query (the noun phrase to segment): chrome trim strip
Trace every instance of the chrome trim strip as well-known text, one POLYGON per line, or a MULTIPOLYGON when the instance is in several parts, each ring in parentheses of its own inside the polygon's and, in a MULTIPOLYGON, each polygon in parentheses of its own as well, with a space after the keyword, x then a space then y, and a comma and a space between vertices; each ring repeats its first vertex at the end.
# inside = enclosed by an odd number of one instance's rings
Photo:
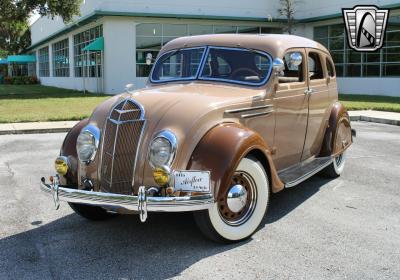
POLYGON ((251 107, 246 107, 242 108, 234 109, 225 110, 225 113, 231 114, 245 112, 249 111, 262 109, 275 107, 273 105, 269 104, 270 105, 266 105, 251 107))
POLYGON ((245 114, 241 115, 241 118, 248 118, 262 116, 271 114, 274 110, 267 110, 269 111, 261 112, 253 113, 245 114))
POLYGON ((305 174, 293 181, 285 183, 285 188, 288 188, 293 187, 297 185, 306 180, 320 171, 329 165, 333 162, 333 158, 332 158, 329 160, 315 169, 305 174))
POLYGON ((210 46, 197 46, 199 47, 194 47, 177 49, 169 51, 165 53, 155 61, 151 70, 149 77, 150 82, 156 84, 171 82, 182 81, 193 81, 197 80, 202 81, 213 81, 250 86, 256 87, 265 85, 270 78, 272 71, 272 58, 270 54, 266 52, 258 50, 238 47, 232 47, 210 46), (268 72, 264 79, 261 82, 255 83, 226 79, 216 78, 207 78, 201 77, 201 73, 202 73, 205 66, 205 60, 207 59, 210 49, 225 49, 237 51, 243 51, 254 52, 267 57, 269 59, 270 65, 268 72), (198 49, 202 49, 203 47, 205 50, 200 61, 199 67, 194 77, 181 78, 164 80, 153 80, 153 73, 155 69, 156 64, 160 61, 161 58, 170 53, 176 52, 182 50, 198 49))
POLYGON ((140 196, 123 195, 110 193, 96 192, 67 188, 53 184, 47 184, 42 181, 40 185, 41 190, 51 195, 53 194, 53 199, 58 202, 59 200, 67 202, 78 203, 104 207, 115 207, 132 211, 138 211, 140 202, 142 207, 146 207, 146 211, 153 212, 180 212, 201 210, 208 209, 214 204, 214 196, 210 193, 194 196, 172 197, 156 197, 146 196, 140 200, 140 196))

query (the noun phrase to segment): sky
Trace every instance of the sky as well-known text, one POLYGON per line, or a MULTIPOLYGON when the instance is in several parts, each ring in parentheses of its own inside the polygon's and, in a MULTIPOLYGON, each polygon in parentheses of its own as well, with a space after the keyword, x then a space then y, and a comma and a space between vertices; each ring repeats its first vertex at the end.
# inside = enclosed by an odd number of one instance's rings
POLYGON ((34 13, 30 16, 29 21, 29 25, 33 24, 33 23, 41 16, 36 13, 34 13))

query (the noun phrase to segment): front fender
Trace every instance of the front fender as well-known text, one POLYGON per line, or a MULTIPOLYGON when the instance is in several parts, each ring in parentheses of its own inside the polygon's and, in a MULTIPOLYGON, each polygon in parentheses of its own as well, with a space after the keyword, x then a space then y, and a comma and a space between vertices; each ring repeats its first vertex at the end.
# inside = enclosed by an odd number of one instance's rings
POLYGON ((346 109, 340 102, 336 102, 333 106, 331 112, 328 125, 326 129, 322 147, 321 151, 319 156, 323 157, 330 156, 335 156, 341 153, 347 149, 351 145, 353 141, 349 115, 346 109))
POLYGON ((89 119, 83 119, 74 126, 67 134, 62 144, 60 152, 60 156, 64 156, 68 158, 70 165, 67 174, 64 176, 60 176, 60 185, 78 185, 78 158, 76 148, 76 142, 79 135, 83 127, 84 127, 89 123, 89 119))
POLYGON ((224 194, 230 185, 230 180, 240 161, 244 157, 249 154, 255 155, 263 164, 267 172, 270 176, 273 193, 282 190, 284 186, 278 176, 271 157, 270 149, 259 134, 237 123, 225 123, 216 126, 204 135, 196 147, 189 161, 187 168, 189 170, 207 170, 211 171, 211 182, 214 192, 214 196, 218 199, 218 194, 224 194))

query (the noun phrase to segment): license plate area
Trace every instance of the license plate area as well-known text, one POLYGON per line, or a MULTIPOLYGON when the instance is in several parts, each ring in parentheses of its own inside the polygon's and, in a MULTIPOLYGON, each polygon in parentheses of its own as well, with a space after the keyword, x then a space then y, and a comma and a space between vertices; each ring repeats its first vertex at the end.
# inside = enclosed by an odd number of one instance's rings
POLYGON ((174 187, 175 191, 194 192, 201 192, 210 193, 211 189, 210 184, 210 172, 208 171, 181 170, 180 170, 178 170, 173 172, 174 180, 174 187))

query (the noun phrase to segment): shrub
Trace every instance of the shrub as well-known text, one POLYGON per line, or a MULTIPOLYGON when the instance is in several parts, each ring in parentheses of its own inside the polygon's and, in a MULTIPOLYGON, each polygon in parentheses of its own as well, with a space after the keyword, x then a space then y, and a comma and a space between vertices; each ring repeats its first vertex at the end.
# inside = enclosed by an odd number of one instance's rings
POLYGON ((4 78, 4 83, 6 84, 19 85, 23 85, 38 84, 39 82, 38 78, 35 76, 22 76, 8 77, 8 76, 4 78))

